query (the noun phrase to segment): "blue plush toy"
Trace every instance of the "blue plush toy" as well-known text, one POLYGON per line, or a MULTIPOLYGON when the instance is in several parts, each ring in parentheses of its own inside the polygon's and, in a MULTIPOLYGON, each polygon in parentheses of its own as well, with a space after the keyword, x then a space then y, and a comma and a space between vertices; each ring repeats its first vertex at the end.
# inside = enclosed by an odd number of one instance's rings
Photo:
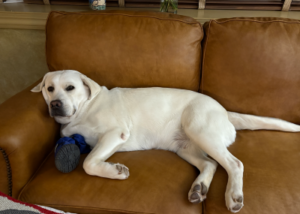
POLYGON ((55 164, 58 170, 64 173, 67 173, 72 171, 78 166, 80 158, 80 154, 82 154, 89 153, 91 150, 88 144, 86 144, 84 137, 78 134, 75 134, 70 137, 64 137, 59 139, 56 144, 55 151, 55 164))

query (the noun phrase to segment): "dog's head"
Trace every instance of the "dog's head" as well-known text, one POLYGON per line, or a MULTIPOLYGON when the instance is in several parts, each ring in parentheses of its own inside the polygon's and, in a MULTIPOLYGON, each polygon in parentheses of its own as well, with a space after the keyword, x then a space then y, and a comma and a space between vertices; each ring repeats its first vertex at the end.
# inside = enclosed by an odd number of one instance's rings
POLYGON ((62 71, 50 72, 45 75, 41 83, 40 83, 30 91, 35 92, 42 92, 45 100, 48 106, 49 112, 51 117, 54 117, 57 122, 62 123, 68 123, 81 107, 85 101, 92 100, 100 91, 100 86, 95 82, 89 78, 82 74, 77 71, 71 70, 64 70, 62 71))

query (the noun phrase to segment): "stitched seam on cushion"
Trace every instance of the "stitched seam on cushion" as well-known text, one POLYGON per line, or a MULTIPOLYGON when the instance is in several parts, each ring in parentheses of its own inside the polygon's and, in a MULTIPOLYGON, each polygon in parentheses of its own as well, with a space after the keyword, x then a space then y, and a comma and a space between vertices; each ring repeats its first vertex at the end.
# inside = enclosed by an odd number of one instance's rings
POLYGON ((202 214, 206 214, 206 201, 205 199, 202 203, 202 214))
POLYGON ((7 195, 12 196, 12 177, 11 168, 10 164, 9 159, 5 151, 0 147, 0 150, 2 154, 6 164, 7 173, 8 185, 9 194, 7 195))
POLYGON ((116 209, 99 208, 95 207, 87 206, 89 207, 79 206, 62 205, 52 204, 38 204, 44 206, 48 206, 52 207, 50 206, 61 207, 71 208, 84 209, 89 209, 95 211, 95 210, 98 211, 96 210, 102 211, 119 212, 134 214, 134 213, 149 214, 153 214, 155 213, 150 213, 140 212, 124 210, 116 209))
MULTIPOLYGON (((56 11, 51 11, 48 15, 46 25, 45 24, 46 28, 45 32, 46 34, 46 42, 47 40, 47 28, 48 22, 50 15, 56 13, 64 15, 83 14, 81 15, 103 15, 101 14, 108 15, 113 15, 110 13, 92 14, 82 13, 77 13, 75 12, 71 13, 67 13, 56 11)), ((200 30, 202 34, 201 40, 202 40, 204 36, 204 32, 201 23, 195 20, 195 22, 186 22, 176 19, 163 19, 151 16, 138 16, 141 17, 155 18, 161 20, 173 20, 189 24, 195 24, 199 25, 200 30)), ((137 15, 131 15, 115 13, 116 15, 120 15, 134 17, 137 15)), ((47 46, 46 47, 47 49, 47 46)), ((46 56, 47 58, 47 55, 46 56)), ((49 66, 48 67, 49 69, 49 66)))
POLYGON ((198 84, 197 91, 195 92, 200 92, 200 88, 202 79, 202 64, 203 52, 203 48, 202 43, 203 37, 200 42, 200 52, 199 67, 199 71, 198 84))
POLYGON ((181 22, 184 23, 191 25, 194 24, 198 24, 196 25, 200 24, 199 22, 195 20, 194 22, 188 22, 176 19, 160 18, 153 16, 137 15, 132 15, 117 13, 80 13, 74 12, 70 13, 58 12, 55 11, 51 13, 57 13, 65 15, 72 15, 76 14, 87 15, 118 15, 130 17, 139 17, 152 18, 160 20, 175 21, 181 22))
POLYGON ((295 20, 291 21, 278 20, 266 21, 261 21, 249 19, 229 19, 231 20, 222 21, 212 20, 212 21, 217 23, 220 24, 226 23, 232 21, 247 21, 252 22, 263 23, 267 23, 280 22, 290 24, 300 24, 300 21, 295 20))
POLYGON ((38 168, 33 174, 31 177, 24 186, 20 192, 17 198, 19 201, 20 199, 20 198, 23 192, 26 188, 29 183, 34 179, 40 170, 43 166, 54 151, 54 149, 51 150, 51 151, 47 156, 42 163, 38 168))
POLYGON ((201 77, 202 73, 202 63, 201 59, 202 61, 203 52, 202 47, 203 49, 202 44, 202 43, 204 36, 204 32, 203 27, 200 22, 198 22, 201 30, 201 35, 202 33, 200 40, 200 58, 199 63, 200 61, 199 71, 199 75, 198 79, 199 77, 198 81, 199 79, 198 83, 197 92, 199 92, 201 83, 202 75, 201 77))
POLYGON ((48 69, 50 72, 50 67, 48 63, 47 50, 47 34, 48 36, 47 32, 49 20, 50 15, 54 12, 52 11, 48 14, 46 23, 45 28, 46 39, 45 46, 45 53, 47 64, 48 69))
POLYGON ((204 37, 204 31, 202 26, 200 22, 197 21, 199 25, 201 31, 202 37, 201 36, 200 46, 201 44, 201 43, 204 37))
POLYGON ((206 50, 208 45, 209 39, 209 34, 210 28, 212 21, 212 19, 209 23, 208 29, 207 31, 206 40, 204 45, 205 45, 203 53, 202 71, 201 74, 201 83, 200 92, 203 93, 204 89, 204 70, 205 72, 204 68, 205 64, 206 50))

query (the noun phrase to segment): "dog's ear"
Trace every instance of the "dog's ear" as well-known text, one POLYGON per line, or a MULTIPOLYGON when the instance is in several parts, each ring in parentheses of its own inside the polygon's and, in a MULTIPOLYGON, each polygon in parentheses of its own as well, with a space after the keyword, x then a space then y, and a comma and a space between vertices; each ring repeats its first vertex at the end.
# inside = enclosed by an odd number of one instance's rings
POLYGON ((88 85, 88 87, 90 91, 90 95, 88 99, 89 100, 91 100, 100 92, 101 88, 96 82, 86 76, 82 74, 80 76, 83 82, 87 87, 88 85))
POLYGON ((43 87, 44 87, 45 83, 45 81, 47 77, 50 72, 49 72, 45 74, 43 78, 42 82, 41 82, 30 91, 32 92, 41 92, 43 87))
POLYGON ((43 96, 47 104, 49 104, 49 98, 47 92, 46 94, 46 90, 44 86, 45 85, 45 81, 47 77, 50 72, 48 72, 48 73, 44 75, 42 82, 41 82, 30 91, 33 92, 40 92, 42 91, 43 96))

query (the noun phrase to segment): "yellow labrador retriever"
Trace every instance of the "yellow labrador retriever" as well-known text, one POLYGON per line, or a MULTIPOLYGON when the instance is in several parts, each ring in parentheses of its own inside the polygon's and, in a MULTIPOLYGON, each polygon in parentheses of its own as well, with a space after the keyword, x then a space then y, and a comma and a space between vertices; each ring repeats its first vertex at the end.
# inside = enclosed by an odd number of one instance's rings
POLYGON ((84 161, 83 168, 87 174, 114 179, 126 179, 129 175, 129 168, 119 163, 114 164, 105 162, 113 153, 120 151, 128 151, 152 149, 160 149, 172 151, 199 169, 201 173, 193 183, 188 194, 188 199, 193 203, 199 203, 205 199, 211 182, 217 166, 217 162, 225 168, 229 177, 225 196, 227 208, 232 212, 237 212, 243 207, 243 164, 228 151, 227 147, 235 141, 236 130, 247 129, 255 130, 260 129, 278 130, 292 132, 300 132, 300 126, 278 119, 240 114, 226 111, 217 101, 205 95, 193 91, 165 88, 139 88, 135 89, 123 88, 116 88, 109 90, 104 86, 100 86, 95 82, 77 71, 71 70, 66 70, 47 73, 40 84, 33 88, 32 92, 42 92, 49 107, 49 113, 58 123, 62 124, 61 132, 63 136, 70 136, 76 133, 84 136, 87 142, 93 149, 84 161), (215 159, 210 159, 208 155, 215 159))

